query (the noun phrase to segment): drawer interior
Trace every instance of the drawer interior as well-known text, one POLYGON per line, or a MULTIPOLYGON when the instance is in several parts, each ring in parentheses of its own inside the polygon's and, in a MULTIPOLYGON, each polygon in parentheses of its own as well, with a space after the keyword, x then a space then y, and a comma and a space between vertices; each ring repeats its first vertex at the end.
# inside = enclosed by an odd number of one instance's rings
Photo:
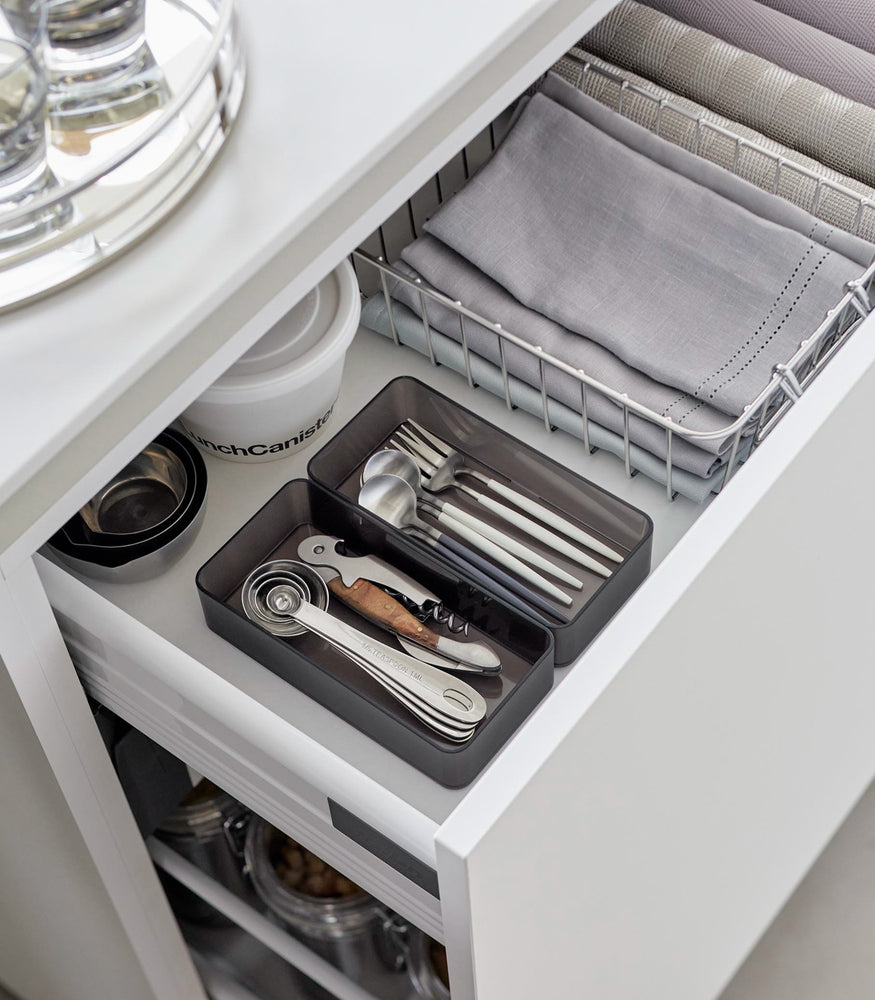
MULTIPOLYGON (((266 706, 288 725, 314 741, 352 773, 377 783, 436 826, 444 822, 470 790, 442 788, 295 690, 210 631, 203 620, 194 583, 196 570, 286 482, 306 475, 306 466, 316 446, 297 455, 252 467, 206 456, 209 484, 206 518, 191 549, 158 579, 135 584, 96 582, 67 571, 46 575, 45 584, 53 601, 63 605, 66 595, 84 587, 125 615, 132 633, 154 633, 180 654, 180 670, 188 657, 204 665, 244 695, 266 706)), ((658 566, 709 507, 712 496, 701 502, 666 495, 665 485, 645 477, 607 452, 587 449, 574 435, 553 432, 550 417, 507 408, 506 399, 477 390, 472 380, 415 352, 398 350, 390 341, 362 328, 347 355, 341 392, 328 437, 338 431, 394 376, 407 373, 430 384, 559 463, 590 479, 648 514, 654 521, 653 567, 658 566)), ((370 257, 391 261, 434 209, 460 188, 489 157, 509 125, 512 113, 508 110, 448 162, 440 172, 385 221, 361 249, 370 257)), ((380 272, 360 256, 355 262, 363 295, 381 289, 380 272)), ((553 698, 572 669, 586 670, 586 653, 578 662, 555 672, 553 698)), ((116 624, 103 623, 96 618, 87 623, 95 637, 110 641, 116 624)), ((124 668, 131 676, 148 667, 145 655, 141 665, 131 660, 124 668)), ((770 412, 770 418, 790 408, 783 396, 770 412)))

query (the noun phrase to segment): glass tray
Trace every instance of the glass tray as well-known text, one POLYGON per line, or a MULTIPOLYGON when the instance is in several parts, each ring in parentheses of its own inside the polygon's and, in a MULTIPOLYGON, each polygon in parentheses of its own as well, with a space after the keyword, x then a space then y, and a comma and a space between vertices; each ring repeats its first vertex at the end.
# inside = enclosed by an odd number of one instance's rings
POLYGON ((2 217, 4 232, 18 221, 25 225, 33 218, 50 219, 52 223, 38 227, 41 235, 0 244, 0 312, 43 295, 89 273, 135 242, 165 218, 197 183, 222 146, 238 114, 244 89, 245 68, 233 0, 147 0, 145 31, 150 66, 140 85, 105 115, 75 119, 50 119, 47 163, 55 182, 38 197, 2 217))

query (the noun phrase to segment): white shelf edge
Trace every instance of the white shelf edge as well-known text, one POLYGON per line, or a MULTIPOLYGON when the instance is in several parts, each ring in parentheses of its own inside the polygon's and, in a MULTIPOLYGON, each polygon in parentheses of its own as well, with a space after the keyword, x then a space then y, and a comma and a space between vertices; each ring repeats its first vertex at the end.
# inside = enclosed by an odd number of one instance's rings
POLYGON ((169 875, 181 883, 271 950, 335 996, 339 1000, 380 1000, 374 995, 351 980, 341 971, 252 908, 230 891, 159 840, 149 837, 147 847, 154 862, 169 875))
POLYGON ((147 369, 120 373, 115 386, 103 388, 104 399, 96 399, 91 411, 57 432, 51 448, 36 449, 26 477, 21 473, 8 482, 0 480, 0 576, 27 558, 120 467, 171 421, 327 273, 474 136, 609 9, 616 0, 592 0, 581 7, 580 0, 555 0, 541 4, 524 29, 502 41, 468 78, 460 80, 453 91, 439 95, 421 121, 406 123, 396 143, 317 211, 300 230, 289 234, 284 244, 265 251, 257 269, 218 302, 204 303, 182 328, 171 331, 147 369))

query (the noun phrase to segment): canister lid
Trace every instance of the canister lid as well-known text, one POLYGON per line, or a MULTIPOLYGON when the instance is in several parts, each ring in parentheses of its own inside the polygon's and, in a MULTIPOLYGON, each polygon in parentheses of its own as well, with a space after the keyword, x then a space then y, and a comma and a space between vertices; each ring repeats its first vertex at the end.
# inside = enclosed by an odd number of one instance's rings
POLYGON ((158 827, 159 832, 176 836, 197 835, 207 835, 221 831, 225 821, 237 805, 236 800, 207 779, 202 779, 183 800, 177 808, 167 816, 158 827))
POLYGON ((332 271, 221 376, 215 385, 239 384, 239 380, 283 368, 303 357, 329 333, 338 320, 341 303, 341 289, 336 270, 332 271))

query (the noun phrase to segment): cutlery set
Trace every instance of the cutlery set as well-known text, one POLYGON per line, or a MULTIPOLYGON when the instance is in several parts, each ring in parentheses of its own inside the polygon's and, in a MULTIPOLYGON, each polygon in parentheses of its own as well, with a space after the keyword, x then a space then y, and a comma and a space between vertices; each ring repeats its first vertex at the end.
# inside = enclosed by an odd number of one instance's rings
POLYGON ((653 523, 639 511, 413 379, 395 379, 309 460, 307 478, 288 481, 198 570, 197 587, 208 626, 283 679, 416 768, 451 788, 467 784, 484 768, 553 685, 553 667, 573 660, 649 572, 653 523))
MULTIPOLYGON (((433 631, 383 588, 388 588, 419 607, 441 604, 437 596, 381 559, 371 555, 349 556, 337 550, 344 540, 325 534, 307 536, 297 547, 297 560, 272 560, 253 569, 243 586, 243 608, 249 618, 273 634, 290 637, 308 630, 345 654, 422 722, 451 742, 466 742, 486 713, 486 702, 470 684, 442 673, 490 674, 501 671, 500 659, 489 645, 444 637, 433 631), (338 620, 328 609, 329 594, 393 635, 401 649, 387 645, 338 620)), ((582 580, 527 543, 437 494, 455 489, 522 534, 605 580, 624 556, 611 547, 541 503, 478 471, 462 454, 414 420, 406 420, 383 448, 368 457, 361 474, 358 504, 405 532, 411 531, 440 548, 467 571, 476 570, 537 608, 554 614, 554 608, 530 587, 566 608, 573 599, 559 585, 582 591, 582 580), (510 507, 459 480, 466 475, 515 506, 510 507), (440 528, 424 520, 418 512, 426 513, 440 528)))
POLYGON ((555 511, 474 468, 459 452, 414 420, 408 419, 389 440, 390 447, 373 453, 362 470, 359 504, 405 531, 415 531, 447 549, 460 561, 483 571, 495 581, 539 609, 555 615, 555 610, 523 584, 529 584, 565 608, 574 600, 559 584, 578 591, 584 587, 583 581, 550 558, 501 528, 438 496, 442 491, 455 489, 521 533, 603 579, 609 578, 624 555, 555 511), (514 505, 514 509, 459 480, 465 474, 514 505), (417 515, 422 509, 447 531, 441 532, 417 515), (461 539, 490 558, 486 562, 457 540, 461 539), (509 575, 498 567, 511 570, 509 575))

